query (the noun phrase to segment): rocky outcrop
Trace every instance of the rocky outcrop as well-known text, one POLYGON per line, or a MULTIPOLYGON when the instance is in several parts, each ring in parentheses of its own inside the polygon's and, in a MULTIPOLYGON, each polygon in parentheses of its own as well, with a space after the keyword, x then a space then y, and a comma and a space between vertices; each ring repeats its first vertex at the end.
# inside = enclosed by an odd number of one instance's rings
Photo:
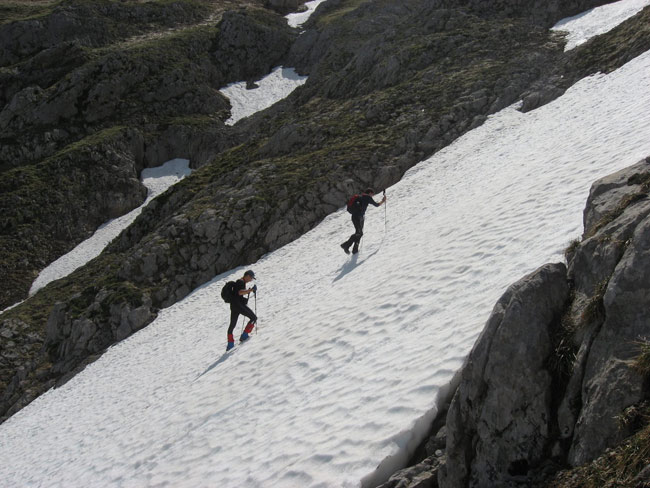
POLYGON ((0 271, 5 283, 0 294, 0 307, 6 307, 26 296, 32 281, 39 270, 92 234, 99 225, 123 214, 138 206, 145 200, 147 191, 138 178, 142 165, 142 136, 136 131, 125 129, 106 133, 96 141, 84 141, 71 150, 40 164, 20 168, 4 173, 0 183, 0 271))
POLYGON ((268 0, 268 5, 273 9, 279 12, 284 14, 295 11, 299 7, 302 2, 299 0, 268 0))
POLYGON ((198 3, 181 1, 167 3, 132 3, 128 4, 80 2, 64 2, 58 5, 49 12, 38 11, 41 15, 33 18, 6 23, 0 26, 0 66, 6 66, 64 43, 72 41, 81 41, 85 46, 92 47, 102 46, 120 39, 158 29, 186 23, 197 22, 210 13, 198 3))
MULTIPOLYGON (((0 112, 0 129, 7 142, 0 149, 0 167, 14 167, 50 156, 66 145, 104 127, 113 125, 154 126, 175 117, 199 116, 212 117, 214 126, 228 117, 229 103, 217 90, 230 82, 262 76, 278 63, 291 44, 294 34, 279 16, 255 12, 226 12, 216 28, 209 25, 186 32, 182 31, 165 36, 155 45, 147 44, 146 40, 126 45, 121 49, 107 49, 104 55, 90 59, 79 67, 68 61, 73 67, 69 73, 50 85, 43 79, 35 80, 34 69, 40 69, 40 65, 23 64, 13 72, 3 73, 4 81, 16 91, 6 89, 6 104, 0 112), (24 87, 24 78, 33 82, 24 87)), ((80 48, 74 42, 55 47, 74 54, 80 48)), ((88 58, 79 54, 71 59, 81 64, 88 58)), ((49 76, 65 74, 61 67, 58 71, 48 71, 49 76)))
POLYGON ((444 487, 479 486, 504 486, 515 477, 526 475, 531 466, 538 466, 544 458, 552 431, 552 405, 550 392, 553 380, 547 364, 553 351, 552 329, 556 327, 569 296, 565 267, 562 263, 544 266, 510 287, 496 305, 483 331, 463 368, 460 386, 454 396, 447 418, 447 462, 441 473, 440 484, 444 487))
POLYGON ((138 295, 127 289, 123 289, 126 296, 116 300, 115 294, 102 289, 97 293, 91 306, 81 314, 74 310, 74 301, 78 296, 68 303, 59 303, 55 305, 48 319, 46 330, 45 345, 53 364, 50 374, 57 376, 68 373, 90 356, 100 352, 110 345, 125 338, 150 323, 155 317, 151 305, 151 299, 146 295, 138 295), (91 318, 102 308, 106 308, 109 320, 98 323, 91 318))
POLYGON ((560 468, 579 466, 605 454, 639 429, 635 422, 621 422, 627 409, 641 408, 650 397, 650 379, 632 365, 640 353, 639 342, 650 338, 650 322, 646 313, 650 301, 650 157, 635 165, 598 181, 592 186, 584 214, 585 233, 582 240, 568 251, 568 264, 547 264, 511 286, 499 300, 465 363, 446 418, 447 440, 443 465, 417 465, 406 473, 418 473, 397 486, 406 488, 418 486, 439 486, 443 488, 540 486, 560 468), (415 480, 430 480, 433 474, 437 475, 436 483, 418 485, 415 480))
POLYGON ((585 213, 585 237, 576 250, 570 263, 569 275, 575 285, 575 299, 570 312, 573 321, 582 327, 576 335, 576 344, 579 348, 577 363, 560 410, 559 423, 563 437, 572 439, 567 460, 573 467, 593 459, 607 448, 619 443, 629 432, 616 420, 626 408, 643 400, 650 393, 645 390, 642 375, 629 365, 639 353, 638 341, 650 337, 650 322, 646 313, 650 300, 650 201, 647 196, 650 186, 650 157, 643 162, 599 181, 592 187, 585 213))
POLYGON ((462 0, 460 3, 467 5, 471 10, 501 17, 520 16, 524 16, 531 19, 534 23, 544 25, 548 28, 560 19, 578 14, 606 3, 599 0, 550 0, 543 2, 532 2, 528 0, 462 0))

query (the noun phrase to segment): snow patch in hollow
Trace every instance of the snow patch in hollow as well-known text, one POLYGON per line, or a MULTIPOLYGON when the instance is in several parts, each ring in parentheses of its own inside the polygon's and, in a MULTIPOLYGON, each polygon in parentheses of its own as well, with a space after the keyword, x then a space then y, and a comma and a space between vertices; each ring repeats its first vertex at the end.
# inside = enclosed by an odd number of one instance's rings
POLYGON ((143 204, 125 215, 108 221, 97 228, 93 235, 78 245, 72 250, 59 258, 43 269, 30 288, 29 297, 51 282, 69 275, 74 271, 99 255, 107 245, 135 220, 140 214, 145 206, 154 198, 191 173, 189 166, 189 160, 183 159, 173 159, 158 167, 144 169, 141 173, 141 181, 148 190, 148 196, 143 204))
POLYGON ((230 84, 219 91, 230 100, 232 108, 230 118, 226 121, 226 125, 233 125, 240 120, 266 108, 285 98, 298 87, 306 83, 307 77, 298 75, 293 68, 277 67, 268 75, 256 82, 257 88, 247 89, 247 82, 243 81, 230 84))
POLYGON ((286 16, 288 24, 292 27, 298 27, 305 23, 308 19, 314 12, 318 6, 326 0, 314 0, 305 3, 306 10, 302 12, 292 13, 286 16))

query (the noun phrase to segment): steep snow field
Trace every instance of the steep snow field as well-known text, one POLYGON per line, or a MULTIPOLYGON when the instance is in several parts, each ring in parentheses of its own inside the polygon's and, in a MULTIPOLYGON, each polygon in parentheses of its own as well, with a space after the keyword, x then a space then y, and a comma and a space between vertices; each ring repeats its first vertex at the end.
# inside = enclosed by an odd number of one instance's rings
POLYGON ((0 426, 0 457, 11 461, 0 465, 0 478, 6 486, 84 487, 88 486, 135 487, 335 487, 372 486, 403 461, 408 450, 418 443, 499 296, 508 285, 545 262, 561 260, 564 247, 582 232, 582 210, 592 181, 650 155, 650 57, 648 51, 613 73, 583 79, 554 102, 524 115, 512 107, 490 117, 487 122, 408 172, 400 182, 387 190, 388 206, 368 209, 364 239, 359 256, 347 257, 338 246, 353 230, 344 209, 326 218, 315 230, 257 262, 219 276, 161 314, 150 326, 115 346, 61 388, 47 392, 0 426), (241 276, 247 267, 255 270, 257 276, 259 328, 250 341, 224 355, 229 311, 218 295, 224 281, 241 276))

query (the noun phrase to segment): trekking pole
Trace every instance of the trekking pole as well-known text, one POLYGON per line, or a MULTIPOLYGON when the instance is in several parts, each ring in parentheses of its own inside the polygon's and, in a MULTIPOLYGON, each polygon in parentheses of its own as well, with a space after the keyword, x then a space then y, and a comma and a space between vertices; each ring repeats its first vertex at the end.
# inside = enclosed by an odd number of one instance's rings
MULTIPOLYGON (((256 316, 257 316, 256 297, 256 290, 254 293, 254 306, 255 310, 254 311, 256 316)), ((257 336, 259 329, 259 324, 255 329, 257 336)))
MULTIPOLYGON (((386 224, 387 216, 386 218, 387 210, 387 201, 384 201, 385 213, 385 217, 384 221, 385 225, 384 224, 385 230, 385 234, 386 232, 386 224)), ((386 190, 384 190, 383 192, 384 200, 386 197, 386 190)))

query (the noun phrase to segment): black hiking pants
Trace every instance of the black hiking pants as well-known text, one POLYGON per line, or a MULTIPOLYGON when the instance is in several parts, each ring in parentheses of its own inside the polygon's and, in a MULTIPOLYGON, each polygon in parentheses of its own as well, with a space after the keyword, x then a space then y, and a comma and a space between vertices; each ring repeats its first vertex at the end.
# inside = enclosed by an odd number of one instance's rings
POLYGON ((230 303, 231 316, 230 325, 228 329, 228 335, 232 334, 237 323, 240 314, 245 316, 249 318, 251 323, 256 323, 257 318, 254 312, 246 305, 238 301, 234 301, 230 303))
POLYGON ((348 248, 354 243, 354 249, 357 250, 362 236, 363 236, 364 219, 364 215, 352 215, 352 222, 355 228, 355 233, 350 236, 350 237, 344 244, 345 247, 348 248))

